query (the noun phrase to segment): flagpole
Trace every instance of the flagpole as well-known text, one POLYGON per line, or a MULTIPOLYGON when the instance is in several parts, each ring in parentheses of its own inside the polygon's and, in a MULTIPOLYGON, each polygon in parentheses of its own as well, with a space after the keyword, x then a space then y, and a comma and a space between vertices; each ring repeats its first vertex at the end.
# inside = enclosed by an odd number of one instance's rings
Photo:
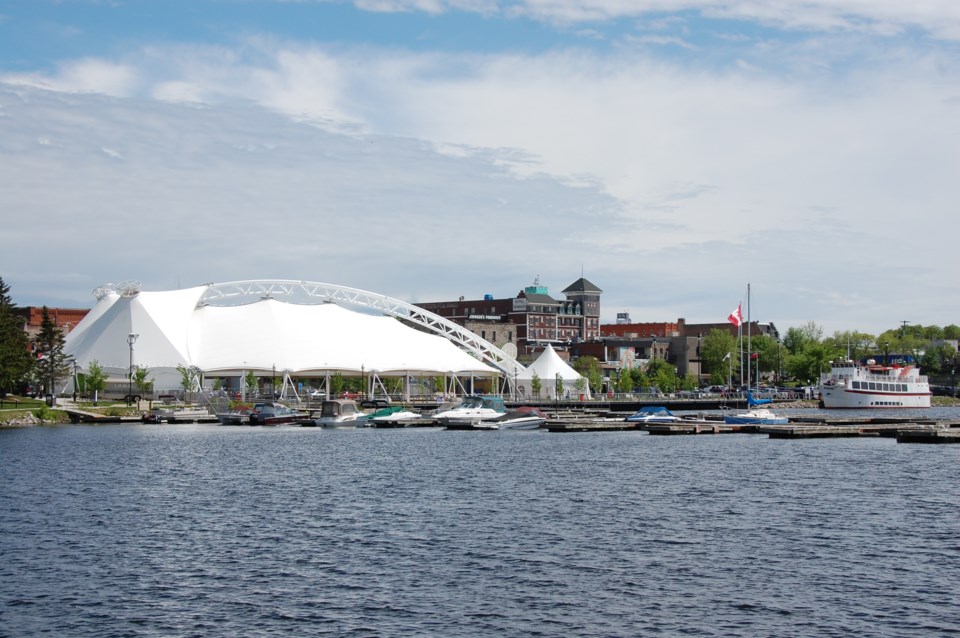
MULTIPOLYGON (((744 362, 743 339, 742 327, 743 323, 741 315, 738 325, 738 336, 739 358, 740 388, 742 388, 744 384, 744 362)), ((738 303, 738 308, 742 308, 742 300, 738 303)))
POLYGON ((751 332, 752 332, 750 324, 751 320, 751 306, 750 285, 748 282, 747 291, 747 304, 748 308, 747 319, 747 352, 748 356, 747 371, 747 388, 751 388, 751 372, 749 362, 749 358, 752 357, 751 342, 751 332))

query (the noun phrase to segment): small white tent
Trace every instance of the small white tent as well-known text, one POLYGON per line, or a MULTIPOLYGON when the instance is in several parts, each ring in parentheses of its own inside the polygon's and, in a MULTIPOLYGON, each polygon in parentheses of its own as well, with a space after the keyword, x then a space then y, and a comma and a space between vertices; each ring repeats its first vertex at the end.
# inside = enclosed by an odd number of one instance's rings
POLYGON ((518 398, 522 399, 526 398, 557 399, 578 398, 579 394, 584 394, 586 399, 590 397, 590 390, 587 381, 562 359, 549 344, 539 357, 527 368, 516 376, 518 398), (540 380, 541 388, 539 397, 535 396, 532 388, 534 376, 540 380), (562 385, 561 397, 556 397, 556 391, 558 376, 562 385), (583 378, 583 390, 578 389, 578 381, 583 378))

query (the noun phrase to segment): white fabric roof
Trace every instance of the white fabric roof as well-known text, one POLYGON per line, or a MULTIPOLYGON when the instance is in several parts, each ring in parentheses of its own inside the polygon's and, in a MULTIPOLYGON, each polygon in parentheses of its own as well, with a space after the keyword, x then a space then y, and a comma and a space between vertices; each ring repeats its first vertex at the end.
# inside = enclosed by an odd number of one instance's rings
POLYGON ((495 370, 441 336, 420 332, 394 318, 353 311, 331 303, 297 304, 268 299, 237 306, 196 306, 206 290, 205 286, 184 290, 164 292, 140 292, 130 297, 112 293, 102 297, 84 320, 67 337, 66 350, 85 369, 93 359, 105 367, 126 369, 129 364, 128 333, 140 334, 134 346, 134 364, 152 368, 175 368, 179 365, 195 366, 208 373, 237 374, 245 370, 287 372, 315 377, 330 371, 369 371, 387 375, 407 372, 492 374, 495 370))
POLYGON ((558 374, 564 380, 576 381, 582 376, 559 356, 549 343, 546 348, 534 362, 522 372, 517 375, 517 380, 527 380, 532 379, 535 373, 542 380, 554 380, 558 374))
MULTIPOLYGON (((548 343, 546 348, 534 362, 516 377, 517 383, 517 389, 521 396, 533 396, 532 380, 535 375, 541 380, 541 398, 559 398, 554 396, 556 392, 556 379, 558 375, 562 380, 565 395, 576 396, 579 391, 575 386, 581 375, 562 359, 548 343)), ((584 394, 589 397, 590 389, 584 386, 584 394)))

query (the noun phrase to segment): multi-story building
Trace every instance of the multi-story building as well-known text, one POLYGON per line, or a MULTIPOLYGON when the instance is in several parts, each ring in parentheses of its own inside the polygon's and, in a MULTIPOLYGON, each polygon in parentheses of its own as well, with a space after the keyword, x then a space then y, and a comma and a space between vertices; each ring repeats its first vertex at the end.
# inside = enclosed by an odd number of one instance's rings
POLYGON ((488 294, 481 299, 467 300, 462 297, 456 301, 420 303, 419 306, 468 329, 500 348, 509 343, 516 346, 519 356, 531 355, 549 343, 555 346, 600 338, 600 297, 602 290, 584 278, 580 278, 562 291, 565 299, 559 300, 550 296, 548 289, 537 281, 521 290, 515 297, 498 299, 488 294))
MULTIPOLYGON (((89 313, 89 309, 47 308, 48 315, 53 323, 62 330, 65 336, 89 313)), ((28 306, 15 308, 14 312, 24 319, 24 329, 27 333, 31 344, 35 342, 41 328, 43 307, 28 306)))

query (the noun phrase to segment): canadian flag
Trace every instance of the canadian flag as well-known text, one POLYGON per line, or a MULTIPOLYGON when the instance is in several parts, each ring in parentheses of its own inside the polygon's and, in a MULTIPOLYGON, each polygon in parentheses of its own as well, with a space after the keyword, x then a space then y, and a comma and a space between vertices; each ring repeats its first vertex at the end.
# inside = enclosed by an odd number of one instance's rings
POLYGON ((728 316, 728 320, 735 326, 740 326, 743 320, 742 316, 741 305, 737 305, 739 306, 728 316))

